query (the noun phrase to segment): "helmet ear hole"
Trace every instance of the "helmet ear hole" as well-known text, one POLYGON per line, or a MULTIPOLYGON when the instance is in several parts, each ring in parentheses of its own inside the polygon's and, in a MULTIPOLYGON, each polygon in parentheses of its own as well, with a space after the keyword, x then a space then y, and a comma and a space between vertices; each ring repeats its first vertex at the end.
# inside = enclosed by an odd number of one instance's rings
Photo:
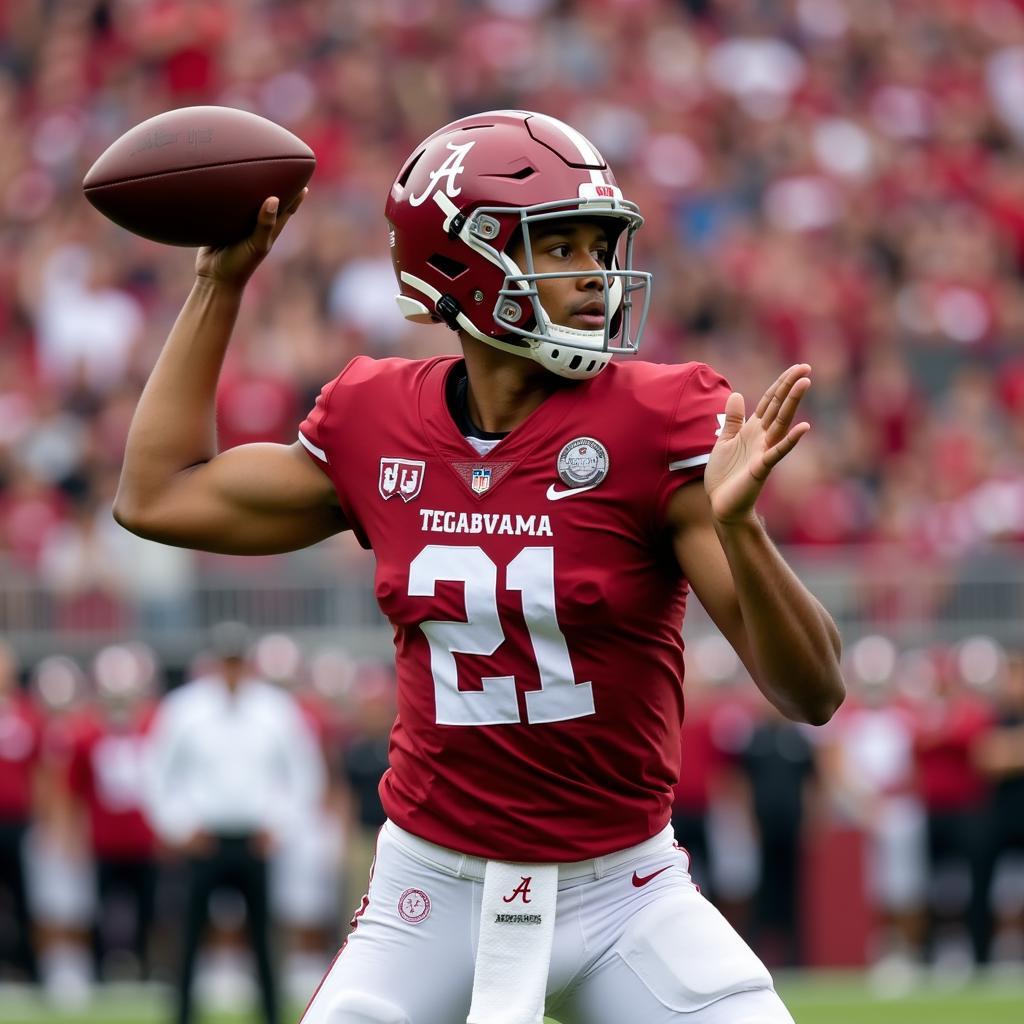
POLYGON ((427 263, 447 278, 453 280, 459 277, 468 270, 467 265, 440 253, 435 253, 427 259, 427 263))

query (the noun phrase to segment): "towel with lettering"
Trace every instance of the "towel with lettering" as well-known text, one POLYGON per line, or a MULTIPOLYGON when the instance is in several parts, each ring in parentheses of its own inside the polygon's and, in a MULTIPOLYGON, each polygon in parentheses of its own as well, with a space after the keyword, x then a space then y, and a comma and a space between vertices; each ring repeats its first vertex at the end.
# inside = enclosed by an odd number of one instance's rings
POLYGON ((556 864, 519 864, 488 860, 485 870, 478 947, 476 956, 471 1006, 467 1024, 542 1024, 545 998, 554 932, 559 868, 556 864))

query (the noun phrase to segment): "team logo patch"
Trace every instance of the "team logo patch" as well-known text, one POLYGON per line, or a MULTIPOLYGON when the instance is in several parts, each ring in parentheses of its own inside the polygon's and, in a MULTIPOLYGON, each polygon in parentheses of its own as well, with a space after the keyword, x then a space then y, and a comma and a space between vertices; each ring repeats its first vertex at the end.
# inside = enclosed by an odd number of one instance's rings
POLYGON ((429 915, 431 907, 431 902, 428 896, 423 890, 416 888, 408 888, 401 894, 398 904, 398 911, 403 920, 411 924, 418 924, 425 920, 429 915))
POLYGON ((608 474, 609 460, 605 447, 595 439, 588 437, 580 437, 572 440, 561 449, 557 459, 557 470, 560 478, 566 486, 572 489, 593 487, 602 482, 608 474))
POLYGON ((404 502, 410 501, 420 493, 425 471, 425 461, 397 458, 381 457, 378 486, 379 492, 384 499, 388 500, 397 494, 401 496, 404 502))
POLYGON ((472 490, 476 493, 484 493, 490 488, 492 472, 490 468, 485 468, 477 467, 472 470, 471 477, 471 484, 472 490))

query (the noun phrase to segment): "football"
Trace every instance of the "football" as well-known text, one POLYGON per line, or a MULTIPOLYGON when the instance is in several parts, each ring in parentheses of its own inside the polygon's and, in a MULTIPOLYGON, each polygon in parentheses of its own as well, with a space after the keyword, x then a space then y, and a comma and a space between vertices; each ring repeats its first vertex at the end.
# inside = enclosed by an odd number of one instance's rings
POLYGON ((83 192, 92 205, 110 220, 135 234, 159 242, 179 246, 226 245, 246 237, 254 228, 262 202, 270 195, 278 196, 283 210, 292 202, 313 175, 315 154, 301 139, 274 122, 247 111, 223 106, 195 106, 175 109, 156 115, 124 133, 101 154, 83 179, 83 192))

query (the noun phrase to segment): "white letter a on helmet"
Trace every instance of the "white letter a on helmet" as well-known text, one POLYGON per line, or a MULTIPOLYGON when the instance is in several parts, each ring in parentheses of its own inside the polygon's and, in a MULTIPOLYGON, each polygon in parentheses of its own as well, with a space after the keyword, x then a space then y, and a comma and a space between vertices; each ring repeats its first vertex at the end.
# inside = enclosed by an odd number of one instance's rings
POLYGON ((475 144, 475 140, 461 145, 456 145, 451 142, 447 143, 447 148, 452 151, 450 155, 439 168, 429 173, 430 181, 425 190, 418 196, 410 196, 409 203, 413 206, 419 206, 430 196, 442 178, 446 179, 445 192, 451 199, 461 194, 461 188, 457 187, 455 181, 456 177, 464 171, 463 163, 468 152, 475 144))

